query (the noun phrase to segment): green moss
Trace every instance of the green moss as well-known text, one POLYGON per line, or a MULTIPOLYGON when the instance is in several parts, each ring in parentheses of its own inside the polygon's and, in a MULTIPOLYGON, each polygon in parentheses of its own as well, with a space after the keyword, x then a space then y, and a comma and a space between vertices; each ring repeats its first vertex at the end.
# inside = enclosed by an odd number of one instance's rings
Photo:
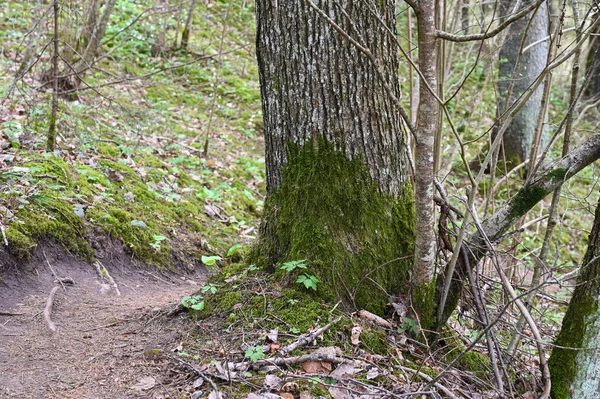
POLYGON ((28 258, 38 239, 45 237, 53 239, 67 249, 72 251, 84 259, 90 261, 94 259, 94 252, 85 238, 85 230, 82 220, 76 216, 71 208, 63 202, 57 201, 47 197, 43 197, 39 204, 32 205, 22 210, 18 213, 20 221, 12 223, 7 230, 7 237, 10 249, 17 257, 28 258))
MULTIPOLYGON (((479 378, 486 379, 488 374, 491 369, 491 365, 489 357, 482 353, 471 350, 459 359, 456 367, 462 370, 475 373, 479 378)), ((444 356, 444 360, 449 363, 453 361, 467 349, 460 339, 456 336, 454 332, 448 331, 443 334, 443 341, 445 345, 442 349, 444 356)))
POLYGON ((551 380, 552 384, 551 397, 554 399, 567 399, 571 398, 570 387, 578 370, 576 362, 579 350, 566 348, 581 348, 585 347, 585 335, 592 315, 596 314, 598 309, 598 305, 592 296, 580 291, 576 290, 563 320, 562 328, 557 338, 548 363, 551 374, 551 380))
POLYGON ((116 157, 120 156, 120 150, 113 144, 108 143, 104 142, 99 142, 96 146, 96 151, 101 154, 107 156, 116 158, 116 157))
POLYGON ((366 349, 377 354, 382 355, 387 355, 387 351, 386 336, 385 332, 369 329, 362 331, 360 335, 361 345, 366 349))
POLYGON ((419 317, 420 327, 426 331, 434 331, 437 324, 437 320, 435 296, 436 290, 436 283, 435 281, 423 287, 414 287, 412 296, 413 300, 413 308, 419 317))
POLYGON ((553 181, 559 182, 563 182, 565 178, 567 171, 566 169, 561 168, 557 168, 548 174, 548 180, 553 181))
MULTIPOLYGON (((250 257, 255 264, 267 265, 268 270, 275 271, 279 263, 291 260, 306 259, 310 273, 317 275, 321 281, 316 294, 328 301, 343 298, 349 304, 382 315, 388 300, 388 293, 397 293, 405 289, 409 278, 410 258, 414 245, 414 206, 411 187, 407 184, 400 198, 394 198, 381 192, 378 186, 372 179, 368 169, 360 158, 348 160, 343 152, 334 150, 331 144, 320 142, 318 148, 309 143, 302 148, 295 145, 289 145, 289 160, 282 172, 282 186, 275 192, 270 194, 266 201, 260 239, 250 257)), ((293 285, 296 276, 281 276, 283 280, 293 285)))
POLYGON ((510 203, 510 211, 509 218, 515 218, 519 217, 523 215, 532 208, 545 197, 548 193, 545 189, 538 187, 534 185, 530 185, 525 187, 518 191, 514 198, 510 203))

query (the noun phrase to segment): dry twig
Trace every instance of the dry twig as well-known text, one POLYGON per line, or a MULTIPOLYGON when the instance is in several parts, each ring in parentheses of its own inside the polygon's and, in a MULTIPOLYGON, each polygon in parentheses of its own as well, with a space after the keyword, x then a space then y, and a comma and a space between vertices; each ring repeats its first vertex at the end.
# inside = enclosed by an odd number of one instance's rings
POLYGON ((59 287, 55 286, 51 291, 49 296, 46 302, 46 305, 43 312, 44 319, 45 319, 48 326, 51 331, 54 332, 56 331, 56 327, 55 323, 51 320, 51 315, 53 307, 55 295, 59 287))

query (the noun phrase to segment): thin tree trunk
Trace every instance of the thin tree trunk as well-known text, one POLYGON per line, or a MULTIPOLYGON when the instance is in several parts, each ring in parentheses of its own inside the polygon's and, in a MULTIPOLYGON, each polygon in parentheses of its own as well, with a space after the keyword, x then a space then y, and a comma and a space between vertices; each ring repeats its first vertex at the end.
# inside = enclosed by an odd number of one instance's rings
POLYGON ((436 243, 434 231, 434 204, 433 200, 434 162, 434 138, 438 127, 439 105, 435 95, 431 90, 437 90, 437 52, 435 34, 435 0, 421 0, 416 11, 418 30, 419 58, 419 68, 423 77, 420 83, 420 101, 417 120, 417 130, 415 160, 415 192, 417 216, 416 223, 417 232, 415 246, 414 274, 415 278, 415 289, 420 290, 433 282, 436 250, 436 243))
POLYGON ((93 35, 97 25, 100 12, 101 0, 92 0, 90 5, 87 11, 87 16, 86 21, 81 33, 78 43, 81 43, 82 49, 86 49, 93 35))
POLYGON ((189 38, 191 30, 193 20, 193 16, 195 8, 196 8, 197 0, 192 0, 189 7, 185 24, 182 35, 180 48, 186 50, 187 50, 189 42, 189 38))
POLYGON ((316 292, 327 298, 342 297, 351 305, 379 313, 383 312, 389 294, 399 293, 408 279, 408 261, 399 258, 410 257, 414 240, 414 208, 410 186, 407 180, 408 163, 405 137, 401 129, 400 112, 392 98, 400 98, 397 57, 393 36, 388 33, 395 28, 394 2, 390 0, 373 2, 293 0, 275 3, 268 0, 258 0, 256 4, 257 26, 257 51, 265 131, 265 144, 268 194, 258 242, 252 256, 273 271, 278 263, 288 260, 306 259, 309 271, 323 280, 316 292))
POLYGON ((86 71, 93 65, 95 56, 96 56, 100 48, 101 43, 106 31, 107 26, 115 4, 117 0, 106 0, 102 14, 100 19, 94 28, 90 37, 87 45, 75 69, 77 72, 77 79, 80 84, 86 71))
POLYGON ((25 51, 19 68, 16 74, 17 78, 21 77, 30 69, 31 60, 37 49, 38 39, 40 35, 40 28, 43 24, 41 20, 43 16, 43 0, 37 0, 33 13, 33 22, 25 47, 25 51))
POLYGON ((53 85, 52 102, 51 115, 49 123, 49 128, 47 138, 47 151, 54 151, 56 142, 56 130, 58 106, 58 74, 59 76, 58 65, 59 54, 58 45, 58 31, 59 9, 58 0, 54 0, 53 4, 54 20, 54 29, 52 67, 52 79, 53 85))

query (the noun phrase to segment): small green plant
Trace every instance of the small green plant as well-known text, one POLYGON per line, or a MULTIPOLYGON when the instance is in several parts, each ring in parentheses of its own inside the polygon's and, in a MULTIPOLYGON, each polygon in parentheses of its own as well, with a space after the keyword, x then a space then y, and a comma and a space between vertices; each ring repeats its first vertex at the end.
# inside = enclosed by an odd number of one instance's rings
POLYGON ((401 333, 409 333, 414 335, 418 334, 419 330, 420 330, 418 324, 412 319, 408 317, 403 317, 400 326, 398 330, 401 333))
POLYGON ((244 355, 245 357, 250 359, 253 363, 264 358, 265 356, 262 346, 250 346, 246 351, 244 355))
POLYGON ((217 291, 218 285, 212 284, 214 283, 209 283, 201 288, 201 292, 204 294, 208 292, 215 294, 217 291))
POLYGON ((316 276, 309 274, 303 274, 297 277, 296 283, 301 284, 302 284, 308 289, 312 289, 316 291, 317 289, 317 284, 321 281, 316 276))
POLYGON ((219 256, 202 256, 201 259, 202 263, 203 263, 206 265, 214 265, 216 262, 221 260, 222 258, 219 256))
POLYGON ((158 251, 159 250, 161 249, 161 242, 168 239, 167 238, 167 237, 160 235, 153 235, 153 239, 154 241, 150 243, 150 247, 151 246, 158 251))
POLYGON ((199 311, 203 310, 205 306, 205 303, 203 297, 199 295, 193 295, 191 296, 187 296, 183 298, 182 297, 181 304, 186 308, 191 309, 199 311))
POLYGON ((229 249, 226 256, 229 257, 230 257, 235 254, 238 250, 242 248, 242 245, 240 244, 236 244, 229 248, 229 249))
POLYGON ((280 269, 287 271, 287 272, 291 272, 296 269, 306 269, 307 267, 305 263, 305 259, 301 260, 299 260, 291 261, 283 263, 280 269))

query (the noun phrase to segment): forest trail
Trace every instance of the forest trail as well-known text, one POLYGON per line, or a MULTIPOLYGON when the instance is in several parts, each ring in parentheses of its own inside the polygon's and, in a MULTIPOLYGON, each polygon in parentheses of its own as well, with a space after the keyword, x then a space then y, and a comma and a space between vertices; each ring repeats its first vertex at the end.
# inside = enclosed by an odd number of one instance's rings
POLYGON ((5 271, 0 276, 0 312, 17 315, 0 315, 0 398, 80 398, 165 398, 180 397, 181 386, 189 384, 187 373, 162 356, 154 356, 159 350, 168 356, 180 340, 194 326, 187 315, 166 316, 184 296, 197 291, 205 279, 206 273, 200 270, 187 275, 159 274, 156 270, 132 268, 129 259, 119 256, 109 262, 112 266, 107 268, 118 285, 121 295, 101 284, 98 274, 93 266, 68 255, 57 247, 45 245, 35 251, 33 258, 22 268, 5 271), (55 334, 50 331, 42 315, 50 290, 58 284, 52 316, 57 328, 55 334), (75 284, 64 288, 54 281, 54 275, 73 278, 75 284))

